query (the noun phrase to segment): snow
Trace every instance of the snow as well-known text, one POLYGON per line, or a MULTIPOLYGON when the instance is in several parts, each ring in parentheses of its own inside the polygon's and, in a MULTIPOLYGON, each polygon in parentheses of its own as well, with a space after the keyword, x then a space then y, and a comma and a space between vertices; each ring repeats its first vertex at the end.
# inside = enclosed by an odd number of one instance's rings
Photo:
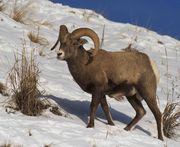
MULTIPOLYGON (((108 98, 108 102, 110 106, 110 110, 115 123, 114 127, 106 125, 106 119, 100 107, 97 112, 97 117, 95 121, 95 128, 87 129, 86 126, 88 118, 89 108, 91 97, 90 95, 82 91, 74 81, 68 70, 66 62, 56 60, 56 52, 51 52, 50 49, 55 42, 57 38, 59 26, 63 24, 67 25, 70 31, 80 27, 89 27, 95 30, 101 38, 104 24, 105 30, 104 42, 102 48, 111 51, 118 51, 132 43, 134 47, 148 54, 158 65, 161 74, 160 85, 159 83, 157 94, 159 98, 159 106, 162 112, 166 103, 167 92, 172 93, 172 89, 175 88, 173 101, 179 101, 180 91, 180 42, 168 36, 163 36, 145 28, 140 27, 129 24, 125 24, 112 22, 97 14, 90 10, 78 9, 73 8, 59 4, 55 4, 47 0, 34 0, 31 5, 23 24, 12 20, 9 16, 12 12, 14 1, 6 1, 6 10, 0 13, 0 49, 1 53, 0 58, 0 81, 5 82, 9 71, 14 63, 14 52, 22 50, 23 40, 25 40, 28 51, 35 48, 37 61, 41 70, 40 77, 40 88, 46 91, 45 96, 58 105, 67 113, 68 117, 63 117, 54 115, 48 112, 44 112, 42 116, 36 117, 26 116, 19 112, 7 113, 4 105, 8 98, 0 95, 0 144, 10 143, 15 146, 20 145, 27 147, 39 147, 47 145, 54 147, 72 147, 76 146, 81 147, 87 146, 92 147, 98 146, 135 147, 163 147, 167 144, 168 147, 176 147, 180 146, 180 142, 165 138, 164 142, 157 139, 156 123, 152 114, 144 102, 147 113, 134 129, 129 132, 122 130, 135 114, 133 109, 127 101, 117 102, 116 100, 108 98), (31 31, 37 31, 38 25, 40 29, 40 35, 46 38, 49 42, 48 46, 41 46, 37 44, 31 43, 26 34, 31 31), (43 51, 44 56, 39 56, 39 51, 43 51), (167 56, 166 58, 165 48, 167 51, 167 56), (168 64, 168 75, 167 72, 167 62, 168 64)), ((19 0, 17 4, 19 6, 25 5, 28 0, 19 0)), ((90 48, 93 42, 89 39, 89 43, 84 47, 90 48)))

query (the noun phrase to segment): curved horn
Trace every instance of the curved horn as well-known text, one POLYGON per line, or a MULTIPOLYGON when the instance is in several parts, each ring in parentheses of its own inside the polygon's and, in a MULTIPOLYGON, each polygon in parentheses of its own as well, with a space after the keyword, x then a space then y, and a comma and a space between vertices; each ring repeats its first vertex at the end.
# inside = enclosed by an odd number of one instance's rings
POLYGON ((98 50, 100 47, 100 43, 98 35, 96 34, 97 33, 92 30, 93 29, 86 28, 80 28, 75 30, 71 33, 71 37, 74 38, 79 38, 83 36, 87 36, 91 38, 93 40, 94 44, 94 49, 92 55, 95 56, 96 55, 98 50))
POLYGON ((61 25, 59 29, 59 35, 57 40, 53 47, 50 49, 52 50, 56 47, 59 41, 62 42, 66 39, 63 38, 67 38, 64 36, 67 36, 68 32, 67 27, 65 25, 61 25))

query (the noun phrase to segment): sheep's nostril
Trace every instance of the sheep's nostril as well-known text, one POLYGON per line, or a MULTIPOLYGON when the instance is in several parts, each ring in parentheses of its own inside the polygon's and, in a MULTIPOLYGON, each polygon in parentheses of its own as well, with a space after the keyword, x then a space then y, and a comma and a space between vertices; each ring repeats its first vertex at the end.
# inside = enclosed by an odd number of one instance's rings
POLYGON ((57 57, 58 59, 62 59, 63 61, 64 57, 64 53, 65 55, 64 51, 61 51, 57 52, 57 57))
POLYGON ((63 54, 61 53, 57 53, 57 56, 61 56, 63 54))

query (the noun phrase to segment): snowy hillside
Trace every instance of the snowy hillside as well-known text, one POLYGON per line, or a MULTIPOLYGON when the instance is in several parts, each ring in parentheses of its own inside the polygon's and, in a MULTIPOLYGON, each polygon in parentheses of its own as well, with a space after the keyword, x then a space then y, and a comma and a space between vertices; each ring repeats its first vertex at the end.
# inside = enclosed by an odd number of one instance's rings
MULTIPOLYGON (((147 113, 134 129, 129 132, 122 130, 135 114, 134 110, 126 100, 119 102, 111 98, 107 98, 115 125, 112 127, 105 124, 106 119, 100 107, 97 112, 97 117, 95 121, 95 128, 87 129, 86 126, 88 118, 91 96, 80 89, 73 79, 69 72, 65 62, 57 60, 55 51, 49 51, 54 44, 57 38, 59 29, 59 25, 66 24, 70 31, 80 27, 89 27, 96 31, 101 39, 104 25, 105 27, 104 42, 101 48, 111 51, 118 51, 126 47, 131 43, 137 49, 148 54, 157 64, 160 71, 161 77, 157 93, 159 99, 158 103, 161 111, 163 111, 167 101, 167 94, 168 92, 175 102, 180 100, 180 41, 174 39, 168 36, 162 36, 145 28, 143 28, 129 24, 115 23, 108 20, 90 10, 76 9, 59 4, 55 4, 47 0, 35 0, 26 7, 27 12, 23 19, 24 23, 16 22, 11 17, 15 3, 12 1, 5 0, 5 9, 0 12, 0 77, 0 82, 5 83, 9 72, 14 63, 14 54, 17 50, 21 50, 25 39, 27 50, 35 49, 37 60, 41 71, 40 76, 40 89, 45 90, 45 94, 50 99, 57 103, 67 113, 68 117, 63 117, 54 115, 48 112, 44 112, 42 116, 36 117, 26 116, 19 112, 12 113, 8 114, 5 110, 4 105, 8 98, 4 96, 0 95, 0 145, 9 143, 15 146, 32 147, 42 147, 46 145, 53 147, 94 147, 98 146, 113 147, 164 147, 167 143, 167 147, 180 147, 180 142, 165 138, 164 142, 157 139, 156 123, 154 118, 148 107, 144 102, 147 113), (30 32, 38 32, 39 27, 39 35, 43 37, 42 45, 31 42, 27 35, 30 32), (167 50, 167 57, 165 50, 167 50)), ((16 4, 19 8, 26 5, 29 1, 25 0, 18 0, 16 4)), ((93 42, 89 39, 89 43, 84 47, 90 48, 93 42)))

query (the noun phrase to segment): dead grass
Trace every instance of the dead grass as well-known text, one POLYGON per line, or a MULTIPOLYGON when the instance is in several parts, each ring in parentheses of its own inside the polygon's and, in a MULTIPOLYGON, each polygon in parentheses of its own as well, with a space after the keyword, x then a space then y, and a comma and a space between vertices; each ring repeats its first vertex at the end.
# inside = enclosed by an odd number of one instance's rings
POLYGON ((59 108, 60 107, 54 106, 52 107, 53 106, 48 106, 51 107, 50 111, 51 112, 56 115, 61 116, 63 115, 59 108))
POLYGON ((128 47, 127 47, 124 49, 122 49, 123 51, 128 52, 139 52, 139 50, 135 48, 132 47, 132 44, 129 44, 128 47))
POLYGON ((52 147, 53 145, 53 143, 49 143, 51 144, 45 144, 44 147, 52 147))
POLYGON ((83 14, 82 14, 84 19, 88 22, 90 22, 90 19, 94 17, 98 18, 99 17, 97 13, 94 11, 90 11, 84 10, 83 14))
POLYGON ((104 43, 105 30, 105 25, 103 25, 103 29, 102 34, 101 43, 100 47, 102 48, 102 47, 104 43))
POLYGON ((46 98, 42 99, 42 94, 43 93, 38 90, 39 82, 39 75, 40 71, 39 70, 38 65, 35 60, 34 52, 33 50, 29 56, 26 50, 25 44, 23 44, 23 48, 21 54, 15 54, 15 61, 14 65, 9 73, 8 80, 9 80, 9 84, 11 91, 11 98, 7 105, 5 106, 8 113, 13 113, 16 111, 20 111, 24 114, 30 116, 36 116, 41 115, 44 109, 50 109, 48 110, 56 115, 62 116, 61 109, 53 104, 47 99, 46 98))
POLYGON ((0 82, 0 94, 2 94, 4 96, 8 96, 7 89, 7 88, 4 84, 0 82))
POLYGON ((5 8, 5 4, 3 0, 0 0, 0 12, 3 12, 4 11, 6 7, 5 8))
POLYGON ((180 134, 176 133, 179 131, 180 131, 180 102, 175 103, 175 102, 173 103, 167 103, 163 113, 163 131, 165 136, 169 138, 176 138, 180 137, 180 134))
POLYGON ((39 26, 44 26, 49 28, 53 28, 53 23, 50 22, 46 20, 40 20, 36 21, 38 20, 34 21, 36 20, 31 20, 31 23, 32 21, 34 25, 39 26))
MULTIPOLYGON (((163 113, 163 118, 162 116, 163 122, 163 132, 166 137, 170 138, 175 139, 180 137, 180 106, 180 102, 173 102, 174 94, 175 86, 176 88, 174 81, 172 83, 172 92, 171 99, 170 99, 169 82, 169 70, 168 53, 166 47, 164 46, 166 58, 166 73, 167 83, 166 87, 167 91, 167 103, 163 113)), ((163 42, 159 42, 159 43, 163 45, 163 42)))
POLYGON ((10 143, 6 143, 1 145, 0 146, 1 147, 22 147, 22 145, 14 145, 10 143))
POLYGON ((4 84, 0 83, 0 93, 2 94, 5 88, 4 84))
POLYGON ((35 61, 33 51, 29 57, 26 52, 26 48, 24 47, 22 50, 22 55, 16 54, 15 57, 15 63, 9 74, 9 78, 12 92, 12 100, 15 105, 15 108, 13 109, 20 111, 24 114, 26 115, 35 116, 40 114, 44 108, 43 102, 42 102, 37 98, 40 96, 40 92, 38 89, 39 75, 40 71, 39 70, 38 65, 35 61))
POLYGON ((11 18, 18 22, 22 23, 26 23, 25 22, 26 17, 28 13, 29 12, 33 11, 30 9, 33 2, 31 1, 24 5, 20 6, 17 5, 18 1, 19 0, 15 0, 15 3, 12 11, 11 18))
POLYGON ((4 144, 0 145, 0 147, 11 147, 11 144, 9 142, 8 144, 4 144))
POLYGON ((30 42, 36 43, 40 45, 41 45, 45 46, 49 44, 48 40, 45 38, 41 36, 40 37, 39 30, 39 26, 37 32, 34 32, 32 31, 27 34, 28 38, 32 41, 30 42))
POLYGON ((38 26, 37 32, 32 32, 34 31, 29 32, 27 35, 31 42, 38 44, 42 47, 39 48, 39 54, 40 56, 44 56, 44 49, 48 44, 49 46, 49 44, 48 40, 40 35, 39 30, 40 30, 38 26))

